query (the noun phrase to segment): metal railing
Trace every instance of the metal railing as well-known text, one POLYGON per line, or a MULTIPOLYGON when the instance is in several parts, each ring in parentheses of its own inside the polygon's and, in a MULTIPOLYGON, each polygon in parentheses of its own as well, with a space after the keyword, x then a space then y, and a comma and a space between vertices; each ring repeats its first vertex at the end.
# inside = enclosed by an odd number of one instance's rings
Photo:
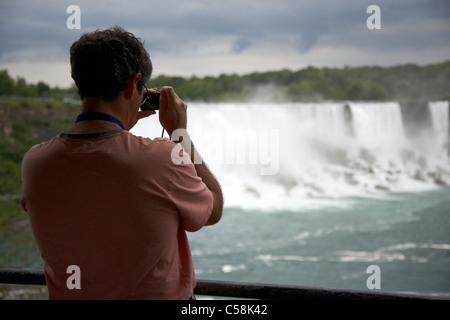
MULTIPOLYGON (((450 300, 450 296, 421 295, 417 294, 355 290, 300 286, 271 284, 212 280, 197 280, 197 285, 194 292, 197 295, 235 298, 256 299, 285 300, 292 299, 338 300, 450 300)), ((46 285, 45 275, 43 271, 24 269, 14 269, 0 268, 0 284, 41 285, 46 285)))

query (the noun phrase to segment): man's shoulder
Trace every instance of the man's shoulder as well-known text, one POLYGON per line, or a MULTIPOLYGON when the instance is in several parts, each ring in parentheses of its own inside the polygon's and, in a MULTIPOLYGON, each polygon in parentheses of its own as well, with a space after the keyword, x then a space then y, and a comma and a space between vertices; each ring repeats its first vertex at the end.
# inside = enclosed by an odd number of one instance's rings
POLYGON ((140 136, 133 135, 132 133, 128 133, 122 137, 123 147, 127 149, 127 153, 135 154, 139 159, 143 159, 148 157, 154 163, 159 159, 164 162, 171 159, 171 155, 176 144, 176 143, 167 138, 155 138, 153 139, 140 136))
POLYGON ((45 148, 52 144, 52 141, 53 143, 55 139, 58 139, 58 137, 55 137, 51 139, 50 140, 39 143, 36 144, 31 146, 25 154, 25 156, 29 155, 35 152, 40 150, 41 149, 45 148))
POLYGON ((127 132, 126 137, 128 141, 137 146, 141 146, 146 148, 150 147, 161 148, 166 148, 170 150, 174 147, 175 143, 170 140, 171 139, 165 138, 155 138, 153 139, 146 137, 139 136, 129 132, 127 132))

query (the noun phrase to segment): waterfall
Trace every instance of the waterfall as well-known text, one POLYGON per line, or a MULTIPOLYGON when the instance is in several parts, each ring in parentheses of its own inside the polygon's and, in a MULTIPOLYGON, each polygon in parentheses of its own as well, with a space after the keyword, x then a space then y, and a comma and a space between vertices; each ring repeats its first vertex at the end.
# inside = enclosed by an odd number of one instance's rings
MULTIPOLYGON (((429 103, 432 122, 422 129, 429 132, 418 141, 418 135, 410 135, 405 129, 404 113, 409 111, 395 102, 329 102, 325 103, 287 103, 283 104, 235 103, 190 103, 188 109, 188 132, 207 164, 223 186, 227 206, 256 207, 263 209, 278 208, 297 208, 318 197, 337 197, 353 195, 374 195, 380 192, 422 190, 450 184, 450 162, 444 144, 448 142, 448 122, 449 112, 448 103, 436 102, 429 103)), ((153 138, 160 135, 161 129, 156 115, 141 121, 131 131, 136 134, 153 138)))
POLYGON ((405 136, 400 104, 395 102, 376 103, 358 102, 359 103, 351 102, 349 104, 352 115, 353 122, 356 138, 362 145, 376 147, 384 146, 394 144, 397 146, 404 143, 405 136))
POLYGON ((428 105, 432 126, 432 133, 436 142, 435 144, 440 151, 448 149, 449 131, 449 101, 436 101, 434 102, 429 102, 428 105))
POLYGON ((346 135, 348 127, 346 121, 344 108, 345 106, 341 103, 307 103, 301 104, 301 108, 296 106, 294 116, 298 121, 299 126, 310 126, 309 130, 311 134, 346 135))
POLYGON ((436 133, 441 134, 447 136, 449 131, 449 101, 435 101, 433 102, 429 102, 428 105, 430 112, 432 121, 432 125, 433 129, 436 133))

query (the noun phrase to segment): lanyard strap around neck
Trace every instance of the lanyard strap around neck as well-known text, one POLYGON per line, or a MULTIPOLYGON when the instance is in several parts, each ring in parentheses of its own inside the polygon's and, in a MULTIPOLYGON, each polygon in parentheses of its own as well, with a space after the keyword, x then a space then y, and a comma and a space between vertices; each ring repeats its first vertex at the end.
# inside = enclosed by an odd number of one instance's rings
POLYGON ((77 123, 78 122, 86 120, 102 120, 116 123, 117 124, 124 130, 126 130, 120 120, 108 114, 99 112, 89 112, 85 113, 79 114, 75 122, 77 123))

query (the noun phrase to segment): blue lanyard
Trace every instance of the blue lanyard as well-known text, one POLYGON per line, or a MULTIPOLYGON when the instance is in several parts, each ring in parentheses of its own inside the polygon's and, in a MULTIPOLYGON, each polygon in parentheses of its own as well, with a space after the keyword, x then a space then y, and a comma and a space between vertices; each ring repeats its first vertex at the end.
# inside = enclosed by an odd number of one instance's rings
POLYGON ((108 114, 99 112, 89 112, 85 113, 79 114, 75 122, 77 123, 78 122, 86 120, 103 120, 116 123, 117 124, 124 130, 126 130, 121 121, 114 117, 108 114))

